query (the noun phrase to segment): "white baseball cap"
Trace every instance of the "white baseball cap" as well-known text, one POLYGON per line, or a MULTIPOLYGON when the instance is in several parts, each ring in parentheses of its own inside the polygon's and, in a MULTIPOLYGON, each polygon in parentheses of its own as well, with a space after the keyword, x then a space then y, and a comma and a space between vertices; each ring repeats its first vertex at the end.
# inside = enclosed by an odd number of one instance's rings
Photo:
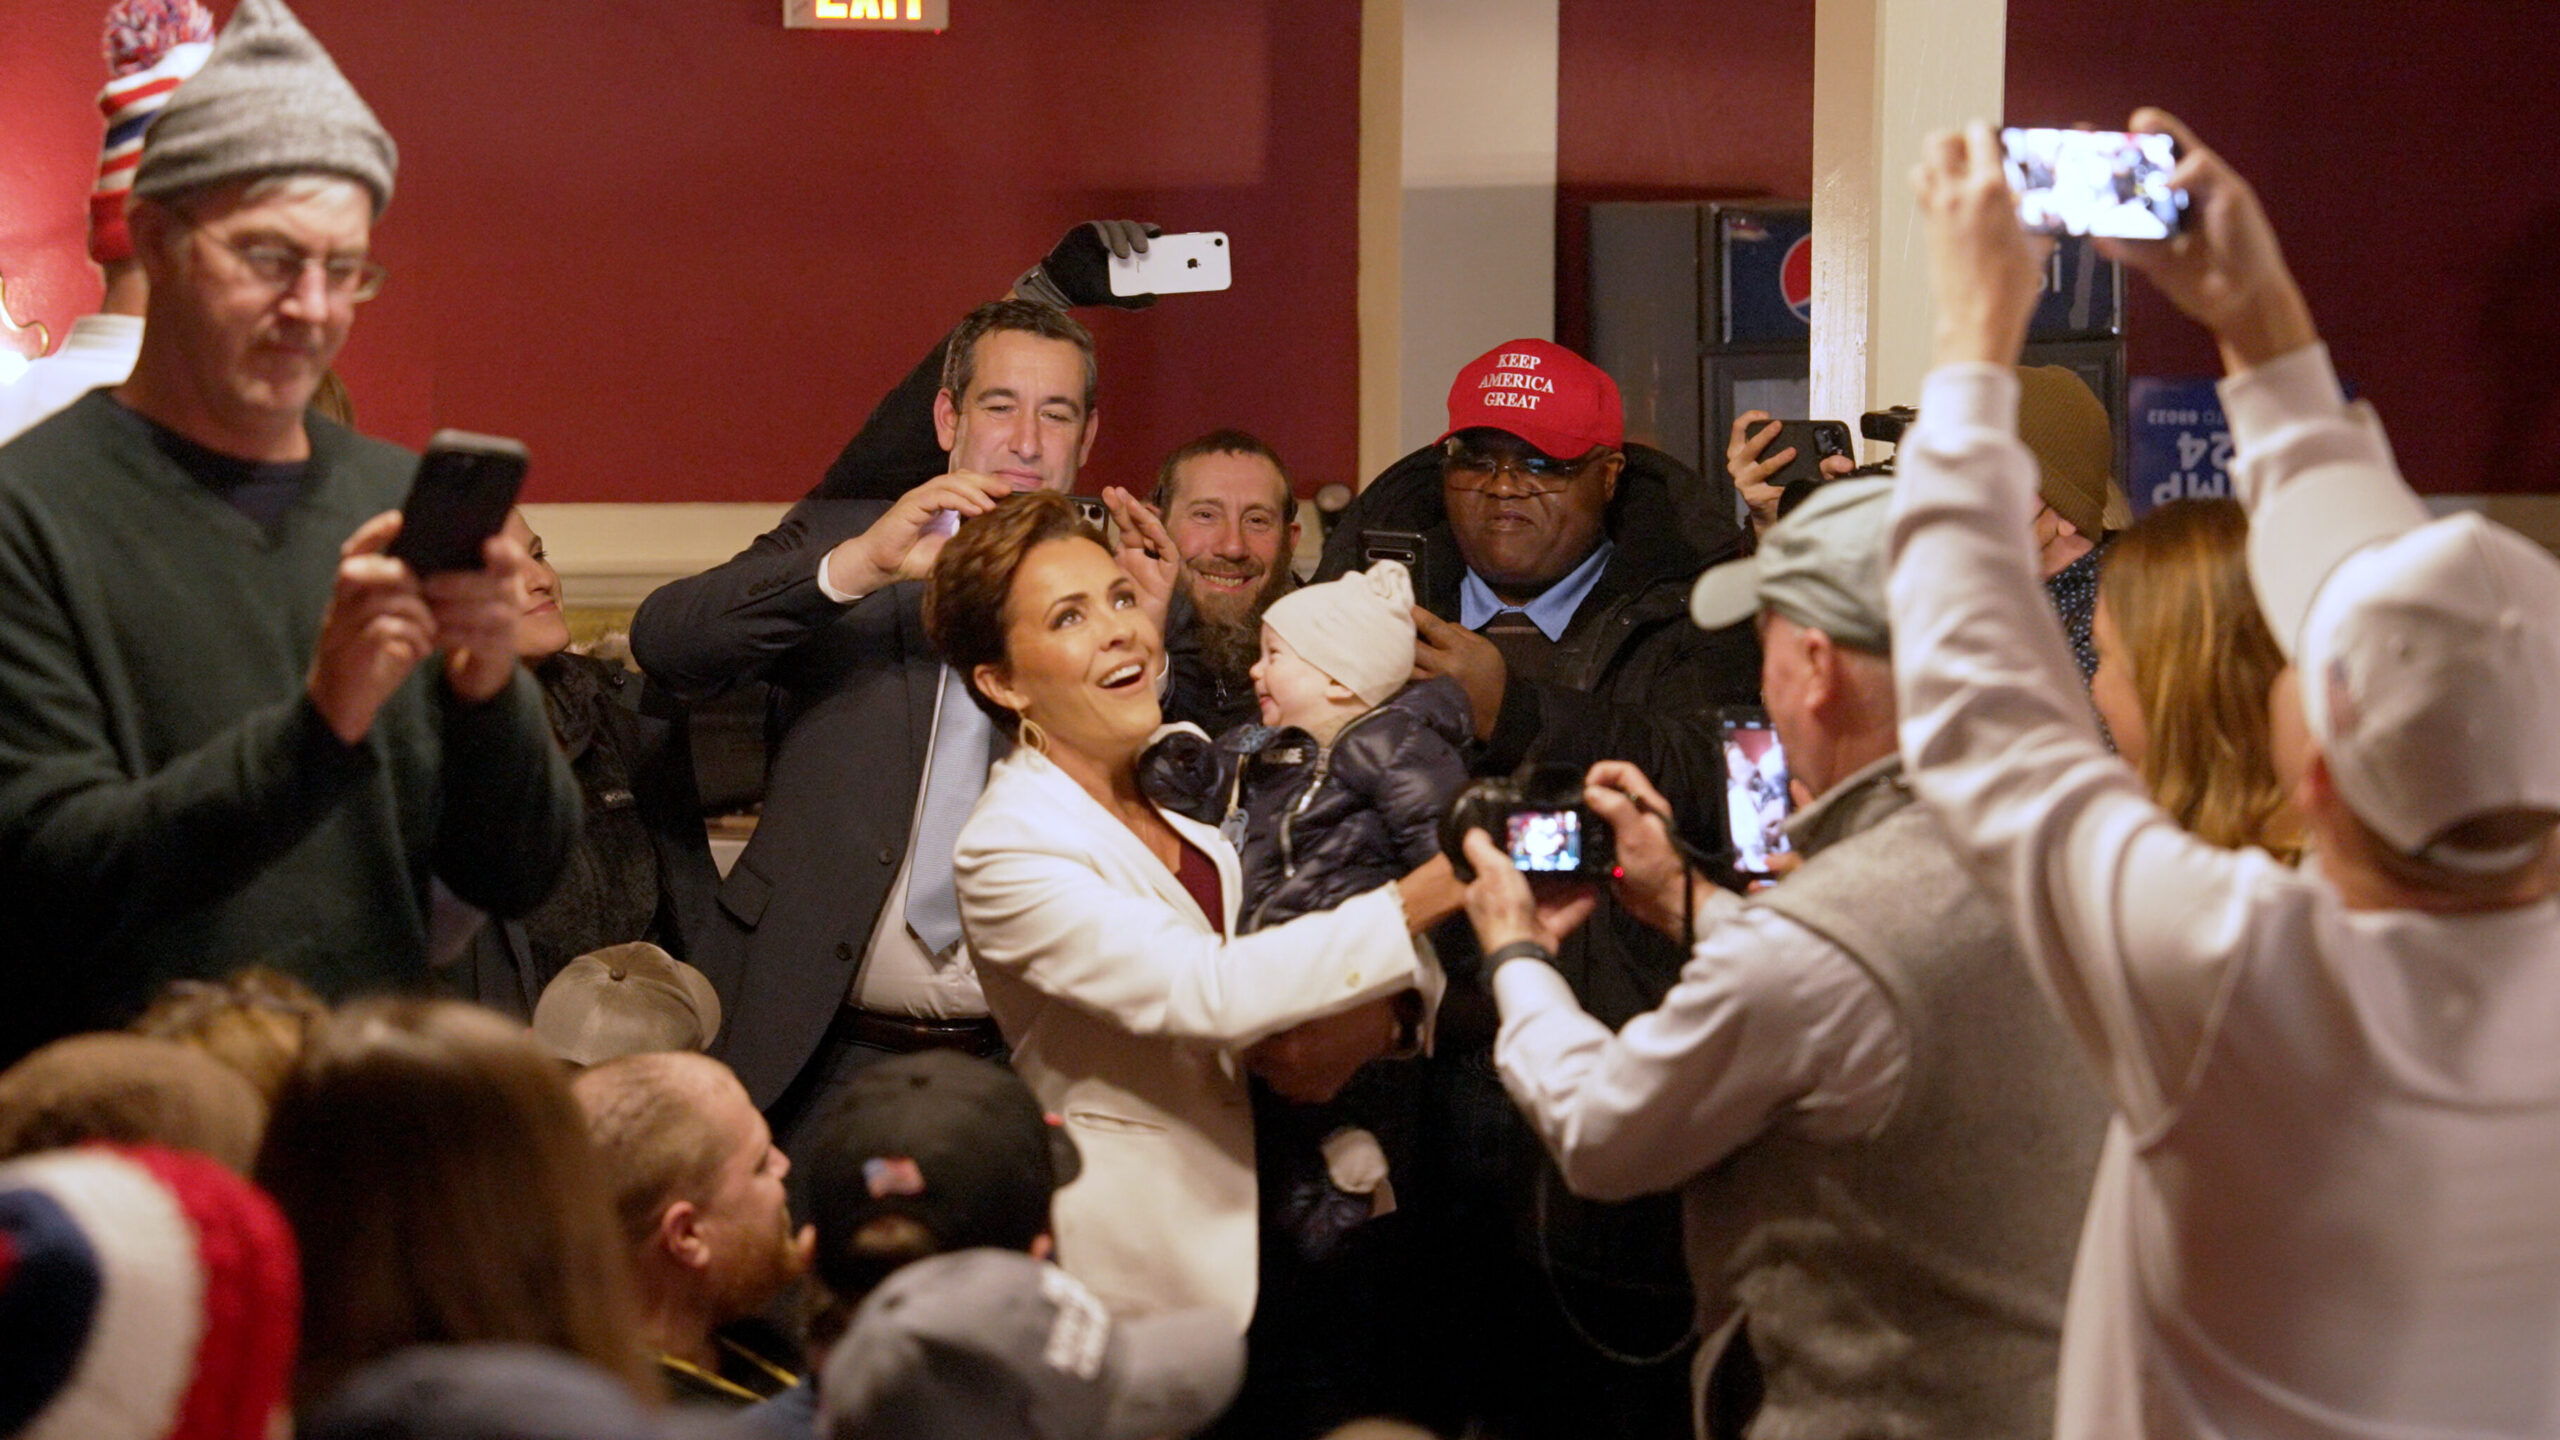
POLYGON ((2448 868, 2485 874, 2530 860, 2542 841, 2485 853, 2439 844, 2447 831, 2468 820, 2514 810, 2560 811, 2560 620, 2560 563, 2530 540, 2468 512, 2418 527, 2348 554, 2320 582, 2301 623, 2295 656, 2306 719, 2347 807, 2395 849, 2448 868))

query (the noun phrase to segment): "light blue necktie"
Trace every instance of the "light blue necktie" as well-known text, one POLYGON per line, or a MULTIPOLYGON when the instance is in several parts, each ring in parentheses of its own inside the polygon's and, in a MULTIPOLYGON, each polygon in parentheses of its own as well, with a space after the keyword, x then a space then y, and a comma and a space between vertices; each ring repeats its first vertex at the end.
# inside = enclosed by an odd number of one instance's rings
POLYGON ((994 730, 957 672, 945 666, 932 747, 909 861, 906 921, 931 954, 942 954, 962 936, 951 860, 958 836, 985 785, 994 730))

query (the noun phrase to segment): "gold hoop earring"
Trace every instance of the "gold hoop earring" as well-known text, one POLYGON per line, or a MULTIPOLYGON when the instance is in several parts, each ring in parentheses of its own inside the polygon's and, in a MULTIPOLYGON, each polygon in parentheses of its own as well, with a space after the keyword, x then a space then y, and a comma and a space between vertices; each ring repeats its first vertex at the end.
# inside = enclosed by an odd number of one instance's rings
POLYGON ((1049 753, 1049 742, 1045 731, 1028 714, 1026 709, 1016 712, 1016 744, 1030 748, 1046 757, 1049 753))

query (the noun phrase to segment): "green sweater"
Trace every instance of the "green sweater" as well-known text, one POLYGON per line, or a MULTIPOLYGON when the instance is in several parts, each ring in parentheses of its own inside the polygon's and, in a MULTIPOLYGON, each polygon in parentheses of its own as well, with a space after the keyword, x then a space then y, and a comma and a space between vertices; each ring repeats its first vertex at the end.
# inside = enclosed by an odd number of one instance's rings
POLYGON ((440 657, 422 663, 352 747, 329 730, 304 692, 343 540, 366 519, 403 502, 415 456, 311 416, 312 459, 300 497, 266 530, 167 459, 140 418, 97 391, 0 449, 0 1045, 10 1051, 69 1031, 121 1023, 165 981, 267 962, 335 997, 426 983, 429 877, 493 914, 522 914, 547 892, 579 819, 576 785, 550 737, 536 685, 521 669, 495 700, 469 706, 445 685, 440 657))

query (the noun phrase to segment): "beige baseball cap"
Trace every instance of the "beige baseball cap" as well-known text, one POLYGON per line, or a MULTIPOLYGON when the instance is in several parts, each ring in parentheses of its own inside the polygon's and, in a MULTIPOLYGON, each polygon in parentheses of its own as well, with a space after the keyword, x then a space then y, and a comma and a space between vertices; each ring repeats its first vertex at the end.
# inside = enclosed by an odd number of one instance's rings
POLYGON ((627 1055, 668 1051, 705 1051, 717 1038, 723 1014, 715 988, 703 973, 648 942, 628 942, 593 951, 572 960, 543 988, 530 1023, 535 1036, 562 1059, 587 1067, 627 1055))

